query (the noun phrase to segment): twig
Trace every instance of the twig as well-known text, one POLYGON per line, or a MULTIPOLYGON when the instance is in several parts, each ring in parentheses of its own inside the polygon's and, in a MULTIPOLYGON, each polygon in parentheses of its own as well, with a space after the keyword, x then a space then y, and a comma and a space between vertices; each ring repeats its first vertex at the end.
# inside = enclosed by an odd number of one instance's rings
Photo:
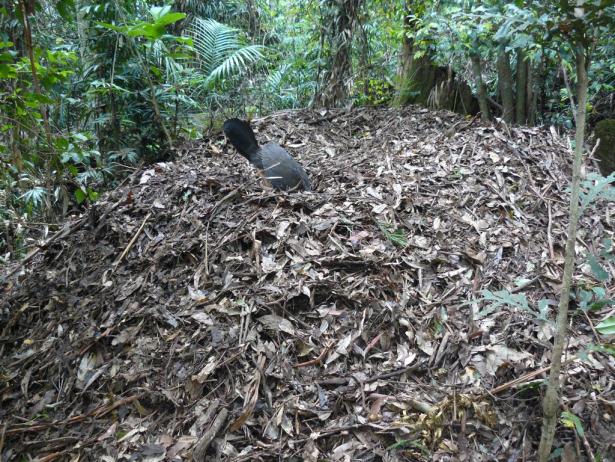
POLYGON ((416 364, 411 366, 394 371, 374 376, 364 380, 364 383, 371 383, 380 380, 386 379, 404 374, 404 373, 420 369, 419 366, 420 365, 416 364))
POLYGON ((7 426, 6 422, 3 426, 1 435, 0 436, 0 456, 3 452, 4 445, 6 430, 7 432, 7 426))
POLYGON ((551 232, 552 226, 552 216, 551 203, 547 202, 548 215, 547 238, 549 247, 549 251, 550 257, 552 261, 555 261, 555 257, 553 245, 552 230, 551 232))
POLYGON ((207 460, 206 456, 206 452, 210 444, 220 431, 227 420, 228 412, 227 408, 222 408, 207 431, 203 435, 198 441, 193 451, 193 460, 196 462, 204 462, 207 460))
POLYGON ((320 364, 326 355, 330 350, 332 348, 333 344, 331 343, 325 347, 321 353, 317 358, 301 363, 296 364, 291 367, 296 368, 306 367, 317 364, 320 364))
POLYGON ((208 241, 209 230, 211 223, 213 219, 217 214, 221 205, 226 202, 238 195, 242 187, 238 187, 230 192, 216 203, 212 209, 211 213, 206 226, 205 241, 205 245, 204 260, 197 270, 194 277, 194 285, 197 289, 199 285, 198 283, 203 267, 205 270, 205 274, 208 275, 209 274, 208 241))
POLYGON ((515 386, 521 385, 550 370, 551 366, 547 366, 532 372, 523 375, 519 377, 492 389, 480 396, 481 399, 491 395, 496 395, 501 393, 515 386))
POLYGON ((152 213, 149 211, 141 224, 139 228, 130 241, 127 246, 122 253, 116 260, 113 264, 113 270, 115 270, 130 250, 136 241, 138 237, 142 231, 147 221, 150 217, 152 213))
POLYGON ((583 313, 595 337, 597 343, 601 345, 602 343, 600 339, 600 337, 595 329, 595 328, 592 322, 587 313, 587 311, 583 310, 581 310, 583 313))
POLYGON ((85 414, 78 415, 61 421, 46 422, 29 426, 19 427, 9 429, 4 432, 8 435, 12 435, 31 432, 38 432, 51 427, 57 427, 76 424, 84 421, 90 417, 102 417, 108 413, 121 406, 128 404, 139 399, 142 395, 135 395, 130 397, 119 400, 112 403, 103 405, 85 414))
POLYGON ((595 462, 596 458, 592 450, 586 435, 588 435, 584 431, 582 435, 580 435, 583 443, 583 445, 591 462, 595 462))
POLYGON ((510 290, 511 295, 512 294, 517 293, 525 289, 539 280, 540 276, 535 276, 535 277, 531 279, 526 281, 510 290))

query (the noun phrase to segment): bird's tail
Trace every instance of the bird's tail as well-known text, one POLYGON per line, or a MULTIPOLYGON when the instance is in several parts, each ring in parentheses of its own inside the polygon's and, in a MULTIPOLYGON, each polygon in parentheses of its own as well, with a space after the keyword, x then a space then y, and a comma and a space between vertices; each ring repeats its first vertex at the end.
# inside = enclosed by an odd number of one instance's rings
POLYGON ((223 127, 224 133, 231 143, 237 150, 240 154, 250 160, 253 155, 258 151, 259 147, 255 135, 248 122, 246 122, 236 118, 225 120, 223 127))

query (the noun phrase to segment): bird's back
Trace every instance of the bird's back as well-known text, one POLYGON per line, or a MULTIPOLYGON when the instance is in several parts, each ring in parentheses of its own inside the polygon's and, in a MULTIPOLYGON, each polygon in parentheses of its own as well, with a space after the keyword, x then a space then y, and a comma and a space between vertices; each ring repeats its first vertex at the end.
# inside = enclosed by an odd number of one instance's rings
POLYGON ((287 151, 275 142, 270 142, 261 147, 258 154, 262 163, 262 168, 266 177, 275 189, 286 190, 300 190, 311 191, 311 185, 308 177, 302 166, 294 159, 290 155, 287 151))

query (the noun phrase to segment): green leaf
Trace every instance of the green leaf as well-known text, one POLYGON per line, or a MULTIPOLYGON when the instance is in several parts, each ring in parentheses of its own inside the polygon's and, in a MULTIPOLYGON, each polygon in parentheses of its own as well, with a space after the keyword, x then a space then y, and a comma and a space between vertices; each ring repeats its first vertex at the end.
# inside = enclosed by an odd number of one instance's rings
POLYGON ((91 203, 97 200, 99 196, 99 194, 98 192, 93 190, 90 188, 88 188, 88 197, 91 203))
POLYGON ((160 18, 161 19, 156 20, 156 24, 164 26, 167 25, 172 24, 185 18, 187 14, 183 13, 176 12, 174 13, 169 13, 160 18))
POLYGON ((75 198, 78 204, 82 204, 87 198, 87 194, 80 188, 81 189, 78 189, 74 192, 75 198))
POLYGON ((69 145, 69 142, 67 138, 63 137, 57 137, 55 141, 56 148, 61 151, 63 151, 67 149, 69 145))
POLYGON ((95 24, 101 27, 105 28, 121 33, 126 33, 128 29, 124 26, 117 26, 113 24, 97 21, 96 20, 95 24))
POLYGON ((404 232, 402 229, 395 229, 394 225, 384 222, 377 221, 378 225, 385 237, 395 245, 399 247, 407 247, 408 241, 404 232))
POLYGON ((604 335, 615 335, 615 316, 613 316, 606 319, 600 323, 596 326, 597 331, 604 335))
POLYGON ((568 411, 564 411, 561 415, 560 420, 564 426, 575 429, 578 435, 582 438, 584 437, 584 431, 581 420, 577 416, 572 413, 568 411))
POLYGON ((590 266, 593 274, 596 279, 601 282, 605 282, 609 280, 610 276, 608 272, 602 267, 593 254, 589 254, 588 261, 590 266))
POLYGON ((0 63, 0 78, 3 79, 12 79, 17 77, 17 71, 14 65, 10 64, 6 64, 0 63))
POLYGON ((58 13, 64 20, 71 21, 73 20, 75 9, 75 5, 74 0, 59 0, 56 5, 56 9, 58 13))

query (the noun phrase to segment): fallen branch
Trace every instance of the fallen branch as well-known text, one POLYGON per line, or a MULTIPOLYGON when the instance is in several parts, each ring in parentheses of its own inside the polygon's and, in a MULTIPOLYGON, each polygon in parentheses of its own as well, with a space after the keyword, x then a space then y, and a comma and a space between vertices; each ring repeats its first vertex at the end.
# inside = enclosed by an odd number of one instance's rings
POLYGON ((228 415, 228 410, 223 407, 214 420, 210 427, 197 442, 193 451, 193 460, 196 462, 206 462, 206 453, 209 446, 213 440, 221 430, 227 419, 228 415))
POLYGON ((334 344, 330 344, 325 347, 321 353, 317 358, 301 363, 296 364, 291 367, 296 368, 307 367, 309 366, 322 363, 322 361, 326 355, 330 350, 334 344))
POLYGON ((113 272, 128 253, 136 241, 138 237, 142 231, 146 223, 151 216, 151 212, 148 213, 142 222, 139 228, 132 238, 127 246, 122 253, 118 258, 113 264, 113 272))
POLYGON ((13 435, 32 432, 38 432, 48 428, 58 426, 73 425, 82 422, 91 417, 101 417, 121 406, 131 403, 139 399, 142 395, 137 395, 119 400, 109 404, 102 405, 95 409, 85 414, 78 415, 61 421, 56 421, 43 423, 27 426, 17 426, 13 428, 6 429, 5 435, 13 435))

